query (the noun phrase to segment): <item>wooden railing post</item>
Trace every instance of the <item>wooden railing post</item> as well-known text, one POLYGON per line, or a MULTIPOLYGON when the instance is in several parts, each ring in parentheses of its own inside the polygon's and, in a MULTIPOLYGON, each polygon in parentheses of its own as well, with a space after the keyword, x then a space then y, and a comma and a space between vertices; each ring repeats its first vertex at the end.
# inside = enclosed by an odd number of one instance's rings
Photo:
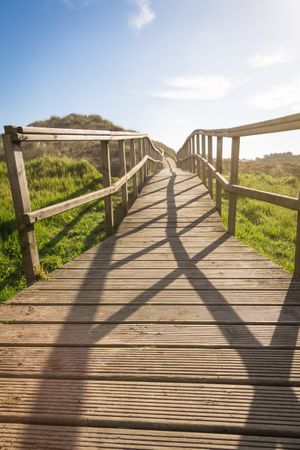
MULTIPOLYGON (((222 160, 223 142, 223 138, 221 137, 217 137, 217 145, 216 166, 216 170, 220 173, 222 173, 222 160)), ((216 179, 216 207, 221 217, 222 207, 222 185, 220 181, 216 179)))
MULTIPOLYGON (((196 154, 200 155, 200 136, 198 133, 196 136, 196 154)), ((199 158, 197 158, 197 174, 200 179, 201 177, 201 163, 199 158)))
MULTIPOLYGON (((239 157, 240 137, 232 137, 231 161, 230 182, 232 184, 238 184, 238 171, 239 157)), ((237 198, 237 194, 233 192, 229 192, 228 218, 228 232, 233 235, 235 234, 236 222, 236 214, 237 198)))
MULTIPOLYGON (((197 151, 197 146, 196 135, 194 135, 193 138, 193 155, 196 155, 197 151)), ((193 172, 196 173, 197 171, 196 159, 194 157, 193 159, 193 172)))
MULTIPOLYGON (((137 163, 136 153, 135 150, 135 140, 130 140, 130 154, 131 168, 133 168, 137 163)), ((134 200, 138 195, 138 190, 137 175, 135 174, 132 179, 133 187, 133 192, 134 200)))
POLYGON ((13 142, 10 134, 4 134, 3 139, 6 159, 7 163, 8 173, 16 215, 16 220, 19 233, 23 265, 27 285, 33 284, 36 280, 40 270, 40 266, 38 250, 33 224, 26 224, 24 220, 24 213, 31 211, 30 198, 26 175, 22 149, 19 142, 13 142))
MULTIPOLYGON (((201 148, 202 153, 202 157, 206 159, 206 136, 203 134, 202 133, 201 140, 201 144, 202 150, 201 148)), ((206 167, 204 162, 202 162, 202 180, 205 186, 207 186, 206 173, 206 167)))
POLYGON ((190 155, 189 163, 189 171, 192 172, 193 172, 193 160, 192 156, 193 152, 193 138, 192 136, 189 140, 189 157, 190 155))
MULTIPOLYGON (((140 162, 143 158, 142 143, 142 139, 138 139, 138 158, 140 162)), ((139 172, 139 181, 138 185, 139 191, 140 193, 143 185, 143 167, 139 172)))
MULTIPOLYGON (((208 136, 208 141, 207 158, 208 162, 212 164, 212 136, 208 136)), ((213 180, 212 173, 209 169, 208 171, 208 189, 210 193, 211 196, 213 196, 213 180)))
MULTIPOLYGON (((119 143, 119 150, 120 170, 120 177, 124 176, 127 172, 126 165, 126 157, 125 144, 124 140, 120 140, 119 143)), ((128 211, 128 187, 127 182, 122 186, 121 190, 122 200, 122 206, 124 215, 126 215, 128 211)))
MULTIPOLYGON (((143 184, 144 184, 148 174, 148 162, 144 165, 143 170, 143 184)), ((144 137, 142 140, 142 153, 143 157, 146 156, 147 152, 146 145, 146 140, 144 137)))
MULTIPOLYGON (((295 246, 295 256, 294 273, 295 275, 300 276, 300 210, 298 210, 297 217, 296 239, 295 246)), ((299 205, 300 203, 300 191, 299 193, 299 205)))
MULTIPOLYGON (((101 151, 102 173, 102 184, 104 188, 111 186, 111 165, 110 156, 109 141, 101 141, 101 151)), ((114 224, 113 203, 112 196, 110 195, 104 198, 105 213, 106 227, 106 231, 107 235, 111 235, 114 231, 114 224)))

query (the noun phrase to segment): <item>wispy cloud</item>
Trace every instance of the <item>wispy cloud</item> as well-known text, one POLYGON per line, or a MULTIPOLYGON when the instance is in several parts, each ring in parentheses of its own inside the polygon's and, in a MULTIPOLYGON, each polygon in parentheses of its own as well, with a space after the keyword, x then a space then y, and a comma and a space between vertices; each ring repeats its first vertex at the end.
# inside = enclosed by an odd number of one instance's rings
POLYGON ((287 84, 270 86, 272 87, 263 91, 257 93, 249 99, 249 104, 256 107, 264 109, 275 109, 289 106, 295 109, 300 103, 300 76, 293 81, 287 84))
POLYGON ((284 64, 294 62, 296 58, 296 54, 294 50, 288 49, 283 46, 279 46, 277 49, 270 53, 257 53, 247 59, 246 62, 249 67, 256 68, 261 68, 268 67, 275 64, 284 64))
POLYGON ((178 100, 210 100, 223 97, 228 94, 232 87, 232 82, 223 76, 217 75, 211 75, 209 76, 187 77, 179 77, 173 78, 167 81, 168 89, 161 91, 157 91, 152 93, 153 96, 169 99, 178 100))
POLYGON ((128 21, 130 28, 136 31, 138 31, 146 25, 150 24, 155 18, 156 16, 151 6, 151 4, 150 0, 133 0, 137 8, 137 9, 136 13, 131 16, 128 21))

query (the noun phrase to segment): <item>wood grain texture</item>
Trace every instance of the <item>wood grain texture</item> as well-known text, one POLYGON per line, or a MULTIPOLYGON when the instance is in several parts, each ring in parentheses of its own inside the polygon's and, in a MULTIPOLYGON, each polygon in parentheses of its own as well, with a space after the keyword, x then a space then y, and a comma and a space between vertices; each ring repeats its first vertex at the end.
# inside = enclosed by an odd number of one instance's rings
POLYGON ((300 446, 300 440, 296 438, 253 436, 191 432, 179 432, 173 431, 122 429, 79 427, 37 425, 7 424, 0 424, 0 430, 2 437, 2 450, 38 450, 50 449, 55 450, 94 450, 98 449, 109 450, 176 450, 180 449, 191 450, 218 450, 222 449, 231 450, 237 449, 244 450, 271 450, 298 450, 300 446))
POLYGON ((64 347, 53 348, 32 346, 24 348, 18 347, 0 347, 0 376, 7 377, 81 379, 148 380, 218 383, 277 385, 300 385, 300 350, 283 350, 264 348, 257 349, 205 348, 185 348, 184 353, 179 348, 127 347, 96 348, 64 347), (293 361, 290 366, 291 356, 293 361))
MULTIPOLYGON (((23 291, 0 308, 0 445, 4 449, 94 449, 98 448, 146 450, 179 449, 237 449, 298 449, 300 434, 300 302, 300 279, 283 270, 226 232, 206 188, 196 175, 177 169, 172 161, 166 160, 164 169, 147 180, 144 188, 116 233, 38 283, 23 291)), ((139 160, 146 149, 147 142, 139 140, 139 160)), ((141 169, 138 183, 139 189, 147 171, 141 169)), ((199 149, 199 140, 195 140, 190 150, 199 149)))
POLYGON ((0 419, 3 423, 8 416, 17 420, 39 423, 67 425, 108 426, 173 430, 178 430, 239 433, 243 430, 254 435, 260 433, 300 437, 300 387, 273 386, 223 385, 216 384, 153 382, 109 381, 86 380, 83 388, 81 381, 75 381, 46 379, 42 381, 43 389, 41 391, 39 381, 28 379, 8 380, 3 377, 0 381, 0 419), (254 417, 248 413, 253 402, 258 403, 260 413, 254 417), (32 410, 32 403, 39 396, 39 404, 32 410))

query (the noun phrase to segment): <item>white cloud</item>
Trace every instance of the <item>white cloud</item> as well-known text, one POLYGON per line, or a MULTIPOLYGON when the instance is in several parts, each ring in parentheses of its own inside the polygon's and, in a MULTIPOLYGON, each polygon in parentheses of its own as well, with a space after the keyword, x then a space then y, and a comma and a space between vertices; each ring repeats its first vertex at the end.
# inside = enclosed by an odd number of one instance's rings
POLYGON ((256 68, 261 68, 268 67, 275 64, 284 64, 294 62, 296 57, 296 54, 294 50, 288 49, 283 46, 279 46, 276 50, 271 53, 265 54, 261 53, 257 53, 247 59, 246 62, 249 67, 256 68))
POLYGON ((169 87, 174 89, 168 89, 152 93, 153 96, 176 100, 209 100, 224 97, 232 88, 232 82, 223 76, 217 75, 211 75, 209 76, 187 77, 179 77, 170 79, 167 83, 169 87))
POLYGON ((143 27, 148 24, 149 24, 153 21, 156 16, 154 12, 151 7, 151 3, 150 0, 134 0, 134 4, 135 3, 137 8, 137 12, 129 18, 128 22, 131 29, 138 31, 143 27))
POLYGON ((285 107, 289 106, 295 109, 300 103, 300 77, 297 77, 295 80, 288 84, 271 86, 270 88, 264 90, 257 93, 252 97, 249 100, 250 105, 263 109, 273 109, 285 107))

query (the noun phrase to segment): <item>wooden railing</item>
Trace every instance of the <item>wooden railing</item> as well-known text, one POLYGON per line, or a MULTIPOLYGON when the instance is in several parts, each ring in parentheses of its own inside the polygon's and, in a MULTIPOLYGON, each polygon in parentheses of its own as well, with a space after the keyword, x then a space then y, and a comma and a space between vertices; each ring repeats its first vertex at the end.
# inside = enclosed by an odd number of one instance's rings
POLYGON ((197 173, 207 187, 212 197, 213 195, 213 179, 216 179, 216 207, 220 214, 222 206, 222 189, 228 192, 229 197, 228 212, 228 233, 235 235, 236 221, 237 196, 240 195, 298 211, 297 218, 297 226, 295 246, 295 263, 294 270, 295 274, 300 275, 300 196, 297 198, 249 188, 238 184, 239 153, 241 137, 295 130, 300 129, 300 114, 295 114, 289 116, 227 129, 219 129, 209 130, 199 129, 194 131, 190 134, 177 154, 178 162, 178 166, 185 170, 197 173), (223 138, 231 138, 231 149, 230 180, 228 181, 222 174, 222 166, 223 138), (215 166, 213 163, 213 137, 216 137, 216 149, 215 166))
POLYGON ((105 130, 88 130, 6 126, 3 139, 9 178, 11 188, 20 240, 25 277, 28 285, 32 284, 37 278, 40 271, 39 254, 34 229, 35 223, 98 199, 104 199, 105 209, 106 228, 108 236, 114 232, 114 221, 112 195, 121 190, 124 215, 128 210, 128 180, 132 179, 133 187, 133 196, 136 198, 149 172, 155 173, 161 168, 164 156, 162 151, 156 148, 148 136, 142 133, 126 132, 113 132, 105 130), (99 190, 65 201, 33 211, 31 209, 29 193, 24 161, 22 143, 27 142, 41 142, 43 141, 50 142, 73 141, 89 141, 100 142, 99 150, 101 154, 102 170, 102 181, 103 189, 99 190), (120 177, 116 183, 111 183, 110 141, 118 141, 120 164, 120 177), (127 173, 125 141, 129 141, 130 147, 130 169, 127 173))

